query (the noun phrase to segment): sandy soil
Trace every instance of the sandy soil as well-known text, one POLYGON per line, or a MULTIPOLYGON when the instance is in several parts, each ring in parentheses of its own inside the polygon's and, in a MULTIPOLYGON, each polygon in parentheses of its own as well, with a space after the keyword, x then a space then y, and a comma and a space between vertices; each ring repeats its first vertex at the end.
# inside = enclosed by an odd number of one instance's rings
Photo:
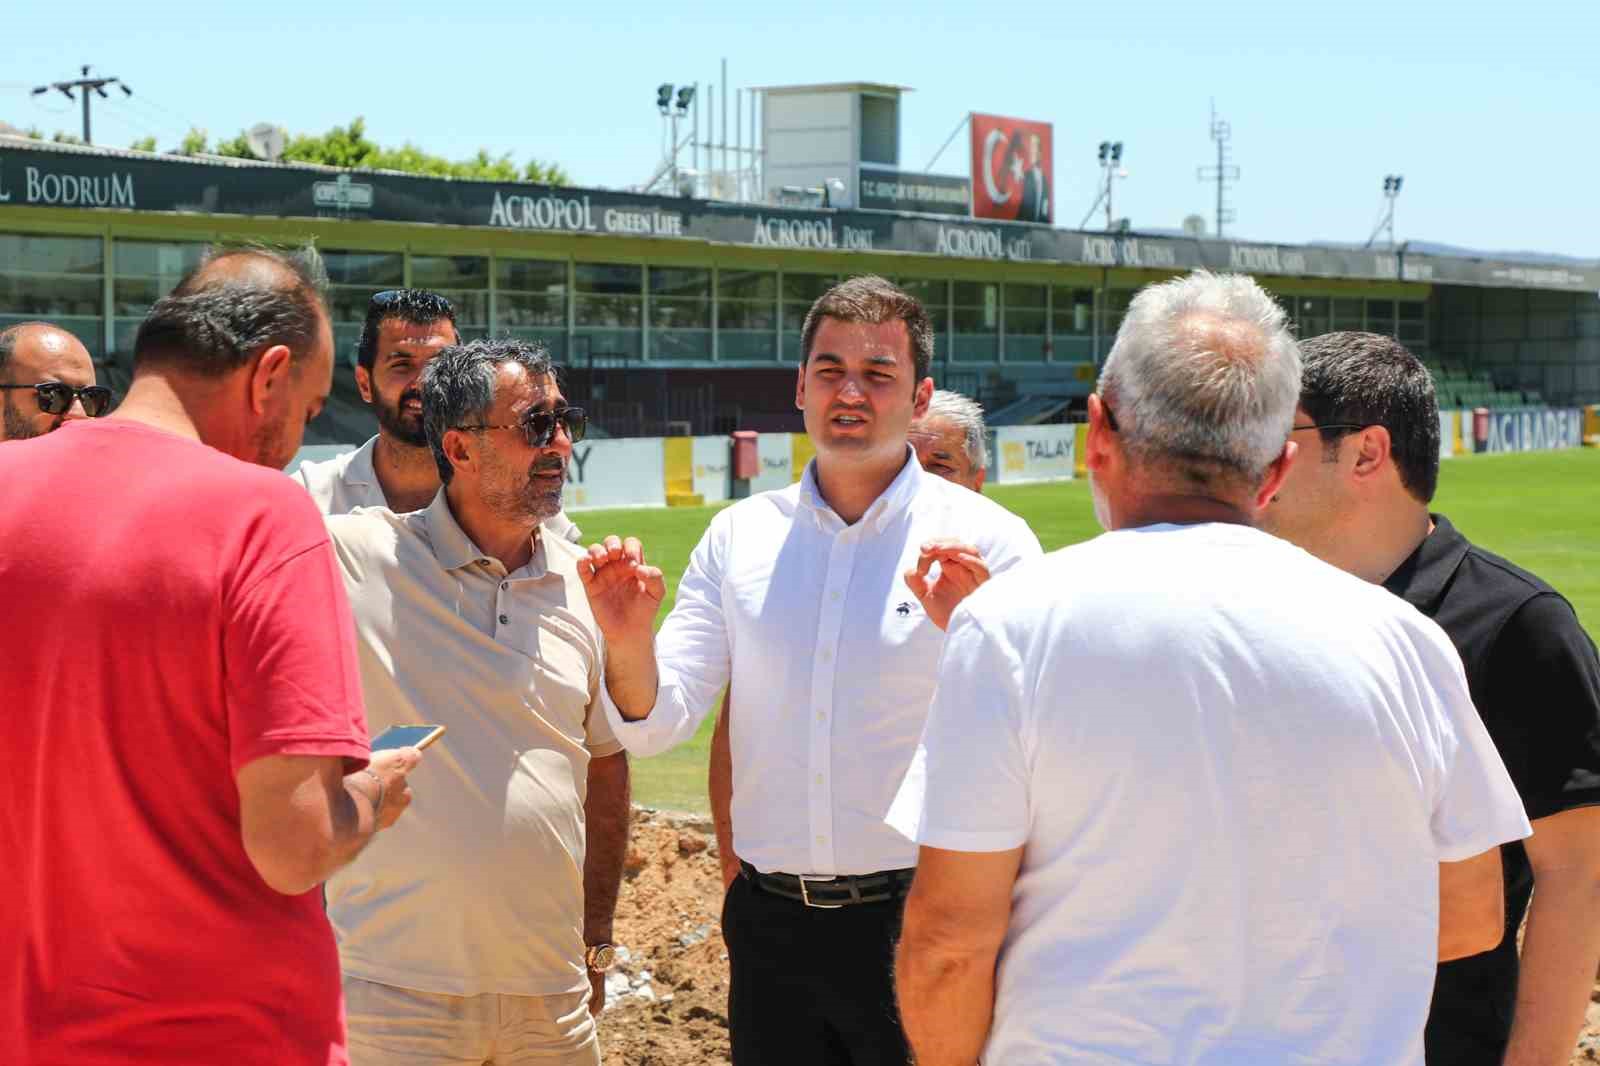
MULTIPOLYGON (((730 1063, 726 1013, 727 963, 720 928, 722 890, 714 836, 709 820, 640 809, 636 814, 616 920, 617 939, 629 952, 608 981, 608 1006, 600 1024, 605 1066, 723 1066, 730 1063)), ((1571 1062, 1576 1064, 1600 1064, 1600 987, 1597 983, 1585 1029, 1571 1062)))

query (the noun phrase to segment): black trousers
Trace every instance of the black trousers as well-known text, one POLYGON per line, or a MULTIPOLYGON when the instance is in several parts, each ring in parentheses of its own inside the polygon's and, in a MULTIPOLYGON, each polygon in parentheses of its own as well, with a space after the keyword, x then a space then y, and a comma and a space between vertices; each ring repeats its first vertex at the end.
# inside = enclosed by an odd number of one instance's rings
POLYGON ((735 879, 724 901, 722 924, 730 965, 729 1023, 733 1064, 746 1066, 906 1066, 911 1059, 895 1006, 892 981, 892 962, 904 901, 869 903, 825 911, 767 893, 742 876, 735 879))

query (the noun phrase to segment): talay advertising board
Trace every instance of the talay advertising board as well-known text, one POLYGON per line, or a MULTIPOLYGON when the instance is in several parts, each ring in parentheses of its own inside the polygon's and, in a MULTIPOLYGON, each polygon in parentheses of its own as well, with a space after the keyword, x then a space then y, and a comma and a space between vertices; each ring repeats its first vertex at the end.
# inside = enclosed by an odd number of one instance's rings
POLYGON ((975 113, 970 116, 972 214, 980 218, 1050 224, 1053 220, 1053 158, 1052 125, 1048 123, 975 113))
POLYGON ((1038 481, 1068 480, 1074 477, 1076 432, 1074 425, 1041 425, 1037 426, 1000 427, 993 430, 989 475, 992 480, 1007 484, 1038 481))
POLYGON ((663 441, 659 438, 620 438, 585 441, 574 446, 567 470, 567 483, 563 492, 563 509, 571 510, 600 507, 666 506, 663 441))

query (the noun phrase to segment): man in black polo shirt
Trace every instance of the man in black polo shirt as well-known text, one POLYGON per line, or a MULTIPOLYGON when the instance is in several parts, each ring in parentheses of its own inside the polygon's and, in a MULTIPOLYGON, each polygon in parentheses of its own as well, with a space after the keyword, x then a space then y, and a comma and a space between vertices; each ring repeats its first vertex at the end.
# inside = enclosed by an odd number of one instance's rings
POLYGON ((1443 517, 1427 510, 1437 483, 1440 453, 1439 419, 1431 376, 1410 352, 1388 337, 1341 331, 1301 342, 1305 373, 1293 437, 1302 450, 1263 525, 1326 561, 1395 592, 1441 625, 1462 655, 1471 695, 1522 797, 1535 834, 1503 848, 1507 934, 1497 949, 1440 965, 1426 1036, 1429 1066, 1566 1066, 1582 1025, 1600 957, 1600 661, 1567 600, 1539 578, 1471 544, 1443 517), (1516 932, 1526 910, 1528 923, 1519 966, 1516 932))

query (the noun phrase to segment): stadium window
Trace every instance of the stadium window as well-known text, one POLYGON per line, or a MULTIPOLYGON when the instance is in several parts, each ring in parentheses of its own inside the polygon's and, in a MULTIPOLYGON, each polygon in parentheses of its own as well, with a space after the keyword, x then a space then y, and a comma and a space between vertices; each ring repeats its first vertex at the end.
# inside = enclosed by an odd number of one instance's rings
POLYGON ((495 330, 523 340, 543 343, 557 363, 565 363, 567 354, 568 290, 567 262, 560 260, 528 260, 497 257, 495 261, 495 299, 494 304, 495 330))
POLYGON ((1322 335, 1329 332, 1330 312, 1330 300, 1325 297, 1314 297, 1300 296, 1293 299, 1295 309, 1296 335, 1300 340, 1322 335))
POLYGON ((411 260, 411 286, 439 293, 451 301, 455 308, 457 329, 463 340, 479 339, 489 334, 489 259, 477 256, 412 256, 411 260))
POLYGON ((78 336, 93 356, 104 355, 103 314, 103 285, 104 263, 103 239, 96 237, 53 237, 0 233, 0 329, 28 320, 45 319, 78 336))
POLYGON ((1102 350, 1109 351, 1128 307, 1138 290, 1106 290, 1103 295, 1101 328, 1099 333, 1102 338, 1102 350))
POLYGON ((1093 360, 1094 293, 1093 289, 1056 286, 1052 292, 1051 328, 1053 359, 1064 362, 1084 362, 1093 360))
POLYGON ((404 286, 404 255, 398 252, 323 251, 321 257, 329 279, 329 303, 337 355, 343 363, 354 367, 360 334, 371 297, 374 293, 404 286))
POLYGON ((711 334, 711 271, 706 268, 693 268, 651 265, 648 270, 650 333, 650 359, 678 361, 708 360, 712 357, 711 334))
POLYGON ((1415 352, 1426 351, 1428 344, 1426 313, 1426 303, 1418 301, 1402 301, 1397 304, 1397 339, 1415 352))
POLYGON ((1387 299, 1367 299, 1366 304, 1366 331, 1392 337, 1395 336, 1395 301, 1387 299))
POLYGON ((643 266, 622 264, 578 263, 574 265, 574 364, 588 360, 602 363, 640 359, 641 342, 643 266))
POLYGON ((778 280, 776 272, 722 268, 717 274, 717 323, 719 360, 774 361, 778 356, 776 341, 778 280))
POLYGON ((1004 349, 1006 362, 1041 362, 1045 360, 1048 343, 1047 311, 1047 286, 1041 285, 1007 284, 1004 291, 1004 349))
POLYGON ((998 362, 1000 314, 998 285, 993 283, 966 281, 955 281, 952 286, 952 314, 954 330, 952 350, 952 359, 963 362, 998 362))
POLYGON ((801 335, 805 317, 811 305, 838 280, 837 275, 792 273, 784 272, 781 279, 782 359, 798 364, 801 356, 801 335))
POLYGON ((1363 302, 1359 299, 1333 299, 1332 307, 1331 331, 1364 330, 1366 326, 1363 314, 1363 302))
POLYGON ((951 358, 950 344, 949 283, 944 279, 934 279, 901 277, 893 279, 894 283, 921 302, 926 310, 935 333, 934 362, 951 358))

